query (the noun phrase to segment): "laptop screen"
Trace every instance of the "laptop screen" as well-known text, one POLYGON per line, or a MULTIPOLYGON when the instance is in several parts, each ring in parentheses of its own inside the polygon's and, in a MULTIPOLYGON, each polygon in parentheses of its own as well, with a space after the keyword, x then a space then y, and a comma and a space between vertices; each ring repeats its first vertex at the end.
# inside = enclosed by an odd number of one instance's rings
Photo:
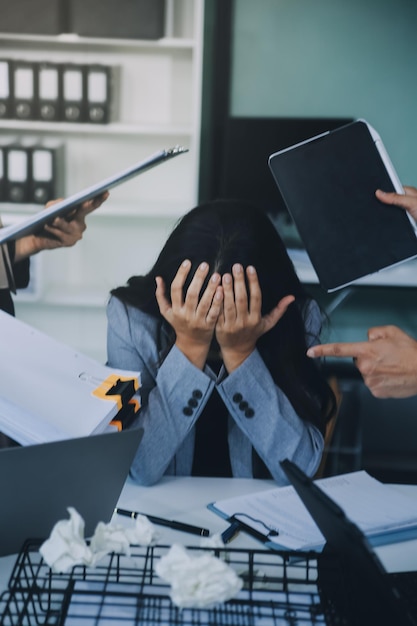
POLYGON ((0 555, 17 553, 26 539, 42 539, 48 537, 56 521, 68 517, 67 507, 74 507, 85 520, 85 537, 92 535, 98 521, 109 522, 128 474, 131 463, 144 433, 140 428, 114 433, 97 435, 30 446, 7 448, 0 451, 0 491, 3 503, 0 516, 0 555))
POLYGON ((365 536, 354 523, 349 520, 342 509, 309 478, 299 467, 287 459, 280 462, 288 478, 325 538, 327 542, 319 561, 319 578, 320 590, 323 602, 332 604, 348 621, 356 626, 369 626, 374 624, 379 626, 410 625, 417 624, 408 612, 405 602, 402 600, 400 591, 394 587, 376 554, 372 549, 365 536))

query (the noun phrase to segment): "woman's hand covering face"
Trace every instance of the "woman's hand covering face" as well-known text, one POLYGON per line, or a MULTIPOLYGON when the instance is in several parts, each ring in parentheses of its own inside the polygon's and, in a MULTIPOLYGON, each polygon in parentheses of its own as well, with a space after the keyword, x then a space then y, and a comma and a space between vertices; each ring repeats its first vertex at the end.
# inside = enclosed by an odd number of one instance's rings
POLYGON ((171 285, 170 293, 171 301, 166 297, 165 286, 162 277, 157 277, 156 297, 161 314, 173 328, 176 334, 176 346, 200 369, 204 368, 213 338, 217 340, 226 369, 229 373, 235 369, 254 351, 258 339, 276 325, 294 299, 291 295, 283 298, 271 312, 262 317, 262 294, 255 268, 249 266, 246 270, 249 290, 246 286, 244 268, 239 264, 235 264, 232 269, 232 274, 226 274, 221 277, 217 272, 213 274, 202 293, 203 284, 209 272, 209 264, 202 262, 196 271, 184 296, 184 285, 191 268, 191 262, 186 260, 181 265, 171 285))

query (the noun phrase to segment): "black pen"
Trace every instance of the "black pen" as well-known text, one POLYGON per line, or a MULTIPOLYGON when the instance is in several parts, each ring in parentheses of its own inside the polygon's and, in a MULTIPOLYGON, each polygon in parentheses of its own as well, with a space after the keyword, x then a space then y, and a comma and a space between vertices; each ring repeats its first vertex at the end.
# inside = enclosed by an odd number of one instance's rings
POLYGON ((135 519, 140 515, 145 515, 153 524, 164 526, 180 531, 198 535, 205 537, 210 536, 210 531, 207 529, 198 527, 180 522, 179 521, 169 520, 146 514, 134 511, 130 511, 123 509, 119 508, 115 508, 115 513, 135 519))

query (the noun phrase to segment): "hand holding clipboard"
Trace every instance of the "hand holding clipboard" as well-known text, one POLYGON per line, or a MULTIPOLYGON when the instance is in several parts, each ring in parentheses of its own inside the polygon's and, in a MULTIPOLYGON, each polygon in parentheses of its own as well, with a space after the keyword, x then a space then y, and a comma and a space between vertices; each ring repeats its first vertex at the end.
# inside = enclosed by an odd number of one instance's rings
POLYGON ((15 224, 0 229, 0 244, 12 240, 17 239, 30 234, 38 234, 44 228, 46 224, 51 224, 56 217, 64 217, 69 215, 82 204, 94 198, 98 198, 111 189, 152 168, 180 154, 188 152, 188 149, 178 146, 171 148, 162 150, 139 162, 63 200, 57 202, 37 213, 15 224))

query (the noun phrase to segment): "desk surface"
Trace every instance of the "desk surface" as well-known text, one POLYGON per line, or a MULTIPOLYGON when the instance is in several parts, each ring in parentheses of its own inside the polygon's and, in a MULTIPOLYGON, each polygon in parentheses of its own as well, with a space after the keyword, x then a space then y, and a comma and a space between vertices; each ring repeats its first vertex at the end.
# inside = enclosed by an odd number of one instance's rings
MULTIPOLYGON (((207 509, 207 504, 213 501, 271 488, 276 484, 266 480, 181 477, 166 477, 154 487, 140 487, 128 478, 121 494, 118 505, 123 508, 172 519, 208 528, 212 534, 223 531, 228 525, 226 521, 207 509)), ((386 569, 392 571, 417 570, 417 539, 415 540, 378 547, 376 551, 386 569)), ((162 527, 157 527, 160 534, 159 543, 164 544, 180 543, 186 545, 200 545, 200 537, 162 527)), ((16 555, 0 558, 0 593, 5 589, 16 557, 16 555)), ((245 533, 240 533, 230 547, 260 549, 262 544, 245 533)), ((417 498, 417 486, 405 485, 396 485, 395 487, 417 498)), ((114 520, 121 524, 132 524, 131 520, 120 516, 115 516, 114 520)))

